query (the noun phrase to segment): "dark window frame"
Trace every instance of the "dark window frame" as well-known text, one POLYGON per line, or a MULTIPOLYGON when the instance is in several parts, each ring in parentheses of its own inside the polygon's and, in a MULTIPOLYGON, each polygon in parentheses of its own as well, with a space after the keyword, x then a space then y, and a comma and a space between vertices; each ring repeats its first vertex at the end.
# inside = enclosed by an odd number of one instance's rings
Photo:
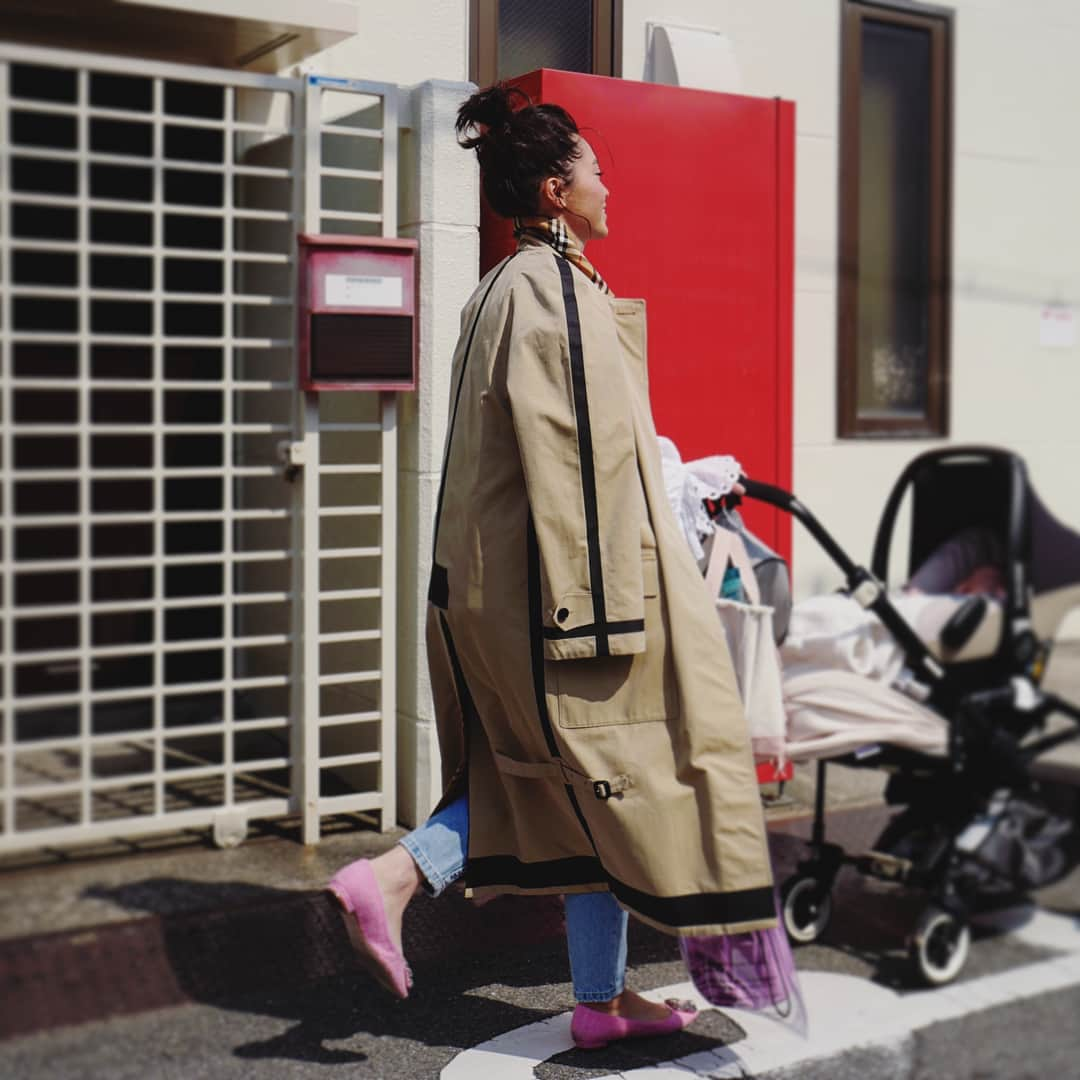
MULTIPOLYGON (((470 0, 470 31, 469 78, 481 88, 496 82, 498 57, 498 16, 499 0, 470 0)), ((621 73, 621 30, 622 8, 621 0, 592 0, 593 20, 593 45, 592 74, 619 77, 621 73)))
POLYGON ((839 438, 935 438, 949 435, 953 155, 955 13, 951 9, 901 0, 841 0, 841 43, 837 369, 837 430, 839 438), (867 19, 931 32, 930 190, 928 336, 926 413, 922 419, 857 416, 857 341, 860 142, 859 138, 862 26, 867 19))

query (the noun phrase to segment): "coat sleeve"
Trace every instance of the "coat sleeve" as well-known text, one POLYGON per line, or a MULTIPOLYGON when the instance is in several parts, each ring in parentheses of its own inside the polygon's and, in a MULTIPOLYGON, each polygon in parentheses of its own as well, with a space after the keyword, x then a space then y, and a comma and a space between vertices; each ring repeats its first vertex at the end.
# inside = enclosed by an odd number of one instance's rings
POLYGON ((522 280, 515 284, 507 361, 507 392, 526 483, 530 513, 530 573, 540 578, 544 655, 552 660, 641 653, 645 648, 642 528, 646 512, 636 453, 630 394, 613 319, 591 302, 579 305, 575 279, 582 276, 563 259, 554 259, 559 274, 538 281, 522 280))

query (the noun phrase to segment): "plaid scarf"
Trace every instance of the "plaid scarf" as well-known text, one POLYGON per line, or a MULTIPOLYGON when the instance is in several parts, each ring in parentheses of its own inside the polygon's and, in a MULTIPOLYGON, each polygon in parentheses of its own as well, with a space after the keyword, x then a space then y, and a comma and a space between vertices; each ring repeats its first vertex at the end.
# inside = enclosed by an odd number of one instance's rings
POLYGON ((558 256, 563 257, 587 276, 602 292, 611 295, 611 290, 594 266, 587 260, 582 249, 572 243, 566 225, 560 218, 538 217, 514 217, 514 235, 518 242, 519 249, 533 241, 539 241, 550 246, 558 256))

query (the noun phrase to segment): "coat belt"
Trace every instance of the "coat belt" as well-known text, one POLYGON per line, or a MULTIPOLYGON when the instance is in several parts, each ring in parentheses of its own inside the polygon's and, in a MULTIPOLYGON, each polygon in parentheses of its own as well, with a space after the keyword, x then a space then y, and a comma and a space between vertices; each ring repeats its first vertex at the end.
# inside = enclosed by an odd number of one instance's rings
POLYGON ((597 799, 603 800, 618 796, 634 785, 632 780, 625 772, 610 779, 601 779, 591 778, 571 768, 564 762, 528 762, 515 759, 494 750, 492 752, 498 770, 503 773, 524 778, 537 779, 554 779, 565 783, 582 785, 590 788, 597 799))

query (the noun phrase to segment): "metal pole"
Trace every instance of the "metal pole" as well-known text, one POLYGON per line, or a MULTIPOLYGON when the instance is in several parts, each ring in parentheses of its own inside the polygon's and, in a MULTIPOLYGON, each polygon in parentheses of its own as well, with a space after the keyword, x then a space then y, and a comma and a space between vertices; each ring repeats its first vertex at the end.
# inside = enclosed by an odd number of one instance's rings
POLYGON ((397 464, 397 395, 389 391, 381 395, 382 444, 381 503, 381 583, 380 655, 381 687, 380 712, 382 810, 380 823, 384 832, 396 824, 396 672, 397 494, 398 469, 397 464))
POLYGON ((825 839, 825 824, 824 820, 826 792, 826 761, 822 759, 817 762, 815 793, 815 811, 812 835, 812 842, 815 847, 822 845, 825 839))
MULTIPOLYGON (((302 662, 294 677, 302 683, 302 709, 293 719, 299 726, 299 756, 294 758, 293 773, 299 787, 303 843, 316 844, 320 836, 319 798, 320 674, 320 538, 319 534, 320 472, 319 400, 317 393, 304 393, 300 404, 302 423, 299 434, 303 444, 301 544, 296 556, 302 566, 301 615, 298 656, 302 662)), ((305 232, 317 232, 320 224, 321 90, 309 77, 304 85, 302 138, 304 166, 297 176, 303 175, 303 227, 305 232)), ((294 355, 293 369, 295 379, 296 359, 294 355)))

